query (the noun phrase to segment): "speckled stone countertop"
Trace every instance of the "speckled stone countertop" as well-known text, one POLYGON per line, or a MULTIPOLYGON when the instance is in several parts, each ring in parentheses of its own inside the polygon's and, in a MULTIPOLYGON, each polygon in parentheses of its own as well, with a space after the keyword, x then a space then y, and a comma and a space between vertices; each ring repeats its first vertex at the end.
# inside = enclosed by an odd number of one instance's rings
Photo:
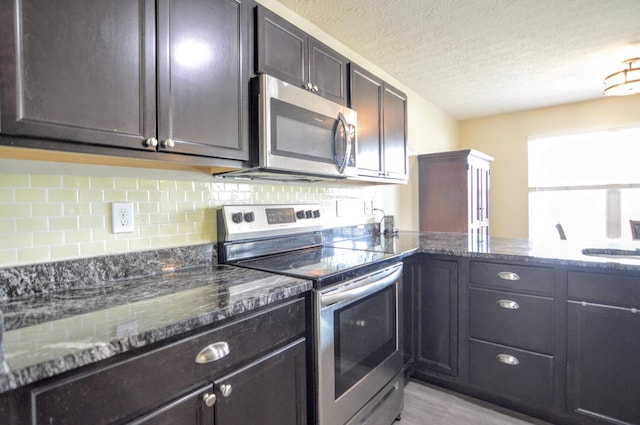
MULTIPOLYGON (((13 298, 0 302, 0 321, 4 320, 4 331, 0 337, 4 358, 0 360, 0 393, 8 391, 124 352, 168 339, 216 322, 311 290, 310 281, 225 265, 216 265, 209 260, 203 265, 186 267, 176 271, 131 278, 122 281, 78 283, 94 272, 85 272, 83 279, 72 278, 74 285, 58 285, 69 289, 40 292, 34 295, 13 298)), ((211 248, 206 246, 205 250, 211 258, 211 248)), ((166 265, 151 262, 151 267, 166 265)), ((186 258, 191 258, 193 253, 184 253, 186 258)))
MULTIPOLYGON (((464 233, 422 232, 400 231, 396 236, 368 236, 332 242, 334 246, 354 249, 377 250, 409 256, 414 253, 424 253, 503 261, 532 262, 542 264, 603 268, 607 269, 640 271, 640 252, 635 256, 602 255, 602 256, 581 254, 584 248, 599 248, 614 254, 620 246, 603 243, 584 244, 558 240, 554 243, 535 243, 526 239, 504 238, 491 238, 487 241, 479 242, 464 233)), ((628 250, 640 249, 640 240, 635 245, 631 243, 624 247, 628 250)))
MULTIPOLYGON (((0 393, 140 347, 167 339, 259 307, 303 293, 311 289, 311 282, 232 266, 218 265, 212 245, 191 247, 13 268, 0 270, 0 330, 4 321, 4 333, 0 331, 0 393)), ((330 231, 328 239, 330 245, 369 250, 381 250, 406 256, 416 253, 425 253, 504 261, 531 262, 543 264, 640 271, 640 258, 611 256, 588 256, 581 253, 584 246, 573 245, 565 241, 549 244, 536 244, 524 239, 491 238, 483 243, 472 240, 467 234, 401 231, 394 237, 374 236, 366 226, 349 232, 330 231)), ((591 244, 588 248, 619 248, 591 244)))
MULTIPOLYGON (((559 240, 551 243, 536 243, 526 239, 504 238, 491 238, 487 241, 479 242, 472 239, 469 235, 460 233, 418 232, 401 231, 396 237, 384 237, 379 240, 382 246, 386 251, 408 254, 415 252, 456 256, 503 261, 534 262, 540 264, 601 268, 606 269, 640 271, 640 251, 638 256, 594 255, 586 255, 581 252, 585 248, 597 248, 614 253, 618 245, 609 245, 605 242, 586 244, 559 240)), ((640 249, 640 241, 626 245, 626 249, 640 249)))

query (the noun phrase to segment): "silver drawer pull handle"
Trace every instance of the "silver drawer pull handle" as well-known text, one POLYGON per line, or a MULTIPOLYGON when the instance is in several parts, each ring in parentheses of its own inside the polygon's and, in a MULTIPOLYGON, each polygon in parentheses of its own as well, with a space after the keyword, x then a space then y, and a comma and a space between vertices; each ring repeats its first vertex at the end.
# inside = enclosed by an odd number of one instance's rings
POLYGON ((206 347, 199 352, 196 357, 195 360, 196 363, 203 364, 211 362, 216 361, 228 355, 230 352, 229 346, 227 342, 217 342, 206 347))
POLYGON ((497 357, 498 361, 504 364, 514 366, 519 364, 519 360, 515 357, 507 354, 498 354, 497 357))
POLYGON ((520 308, 519 304, 515 301, 509 300, 500 300, 497 302, 500 308, 516 310, 520 308))
POLYGON ((499 278, 505 280, 515 281, 520 280, 520 276, 516 273, 510 272, 499 272, 498 275, 499 278))

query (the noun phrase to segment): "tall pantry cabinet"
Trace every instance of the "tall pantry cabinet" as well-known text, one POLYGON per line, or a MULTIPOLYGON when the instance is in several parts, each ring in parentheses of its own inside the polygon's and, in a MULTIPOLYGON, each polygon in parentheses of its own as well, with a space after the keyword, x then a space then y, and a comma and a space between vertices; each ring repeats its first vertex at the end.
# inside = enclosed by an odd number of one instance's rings
POLYGON ((473 241, 479 243, 485 242, 489 235, 489 194, 490 168, 493 158, 476 150, 465 150, 418 155, 419 173, 419 219, 420 231, 453 232, 469 233, 473 241))

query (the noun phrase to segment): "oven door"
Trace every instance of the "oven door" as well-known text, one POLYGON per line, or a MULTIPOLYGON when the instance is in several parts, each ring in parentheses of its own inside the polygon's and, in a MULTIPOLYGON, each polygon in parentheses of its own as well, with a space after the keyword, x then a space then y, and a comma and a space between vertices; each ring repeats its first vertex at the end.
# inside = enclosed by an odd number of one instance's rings
POLYGON ((330 287, 316 293, 317 330, 318 390, 318 414, 319 424, 344 424, 370 401, 403 368, 399 349, 398 294, 402 273, 401 263, 368 275, 330 287))
POLYGON ((259 165, 264 168, 295 173, 314 174, 337 178, 357 176, 356 160, 357 140, 357 115, 355 111, 314 94, 266 75, 260 76, 259 127, 259 165))

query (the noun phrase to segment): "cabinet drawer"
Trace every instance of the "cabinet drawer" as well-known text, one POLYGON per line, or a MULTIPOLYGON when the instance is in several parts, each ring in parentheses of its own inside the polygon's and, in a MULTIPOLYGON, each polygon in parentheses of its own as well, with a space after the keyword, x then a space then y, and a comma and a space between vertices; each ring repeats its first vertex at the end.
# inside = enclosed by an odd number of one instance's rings
POLYGON ((469 282, 473 285, 510 291, 523 292, 532 294, 552 296, 554 288, 554 270, 549 268, 505 264, 478 262, 471 262, 469 272, 469 282))
POLYGON ((568 271, 568 298, 579 301, 587 301, 610 304, 627 307, 640 307, 640 276, 618 275, 614 274, 568 271))
POLYGON ((254 359, 260 355, 305 333, 304 300, 297 299, 223 326, 204 332, 101 369, 84 373, 32 391, 34 423, 69 424, 87 423, 87 419, 96 424, 110 423, 139 415, 173 399, 181 392, 209 382, 232 367, 236 367, 254 359), (204 348, 211 344, 224 341, 228 344, 229 354, 215 361, 198 365, 195 361, 196 356, 204 348))
POLYGON ((472 339, 469 346, 470 350, 469 357, 470 363, 469 375, 470 383, 490 392, 523 402, 544 407, 552 407, 554 398, 553 389, 553 357, 494 344, 478 341, 472 339))
POLYGON ((470 288, 469 313, 470 333, 471 337, 531 350, 553 354, 553 327, 554 317, 553 300, 549 298, 496 291, 470 288))

